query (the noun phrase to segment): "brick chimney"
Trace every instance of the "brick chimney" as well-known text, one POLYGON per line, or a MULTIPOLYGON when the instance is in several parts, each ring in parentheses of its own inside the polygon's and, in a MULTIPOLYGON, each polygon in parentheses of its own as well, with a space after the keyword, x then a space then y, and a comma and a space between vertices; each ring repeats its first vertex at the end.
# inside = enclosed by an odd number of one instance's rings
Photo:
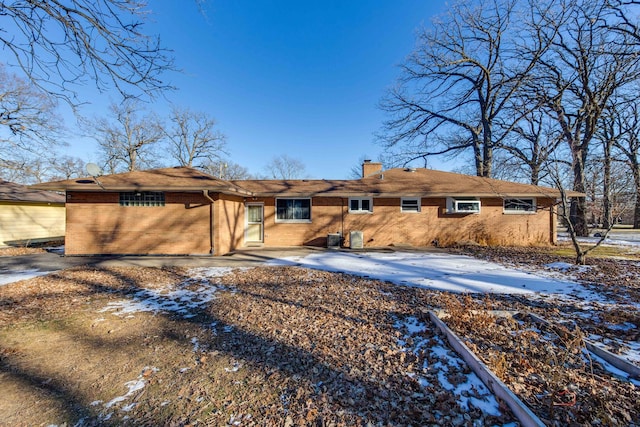
POLYGON ((362 165, 362 177, 364 178, 373 175, 377 173, 382 172, 382 163, 376 162, 371 162, 371 160, 364 160, 363 164, 362 165))

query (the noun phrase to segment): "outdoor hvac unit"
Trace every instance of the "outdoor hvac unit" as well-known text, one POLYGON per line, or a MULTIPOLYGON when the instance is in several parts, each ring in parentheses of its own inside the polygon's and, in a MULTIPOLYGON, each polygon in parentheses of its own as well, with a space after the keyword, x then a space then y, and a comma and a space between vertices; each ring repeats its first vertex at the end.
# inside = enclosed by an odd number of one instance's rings
POLYGON ((361 231, 351 231, 350 234, 350 248, 353 249, 362 249, 363 247, 363 232, 361 231))
POLYGON ((341 244, 341 234, 339 233, 331 233, 327 235, 327 248, 334 249, 339 249, 341 244))

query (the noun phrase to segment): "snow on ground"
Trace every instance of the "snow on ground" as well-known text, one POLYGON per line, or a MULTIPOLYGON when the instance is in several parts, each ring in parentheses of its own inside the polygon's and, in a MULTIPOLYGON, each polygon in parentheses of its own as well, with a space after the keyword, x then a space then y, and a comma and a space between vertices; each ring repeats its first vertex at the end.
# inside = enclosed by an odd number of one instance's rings
MULTIPOLYGON (((147 382, 144 377, 149 375, 149 373, 158 371, 158 369, 154 367, 145 367, 139 376, 134 380, 126 382, 124 385, 128 390, 126 394, 115 397, 105 404, 102 400, 98 400, 91 402, 91 406, 96 406, 103 405, 105 410, 101 415, 100 419, 103 421, 107 421, 113 416, 114 410, 118 409, 123 412, 129 412, 135 407, 136 403, 131 403, 123 406, 122 403, 129 399, 137 392, 141 390, 146 386, 147 382)), ((75 425, 81 425, 84 423, 80 422, 75 425)))
POLYGON ((0 270, 0 286, 23 280, 25 280, 44 275, 51 273, 50 271, 42 271, 35 269, 31 269, 27 270, 17 271, 12 271, 0 270))
POLYGON ((173 312, 186 319, 196 316, 196 311, 212 300, 217 289, 208 279, 223 276, 233 269, 225 267, 216 268, 199 268, 189 270, 191 278, 176 285, 166 286, 159 289, 143 289, 134 293, 131 298, 109 303, 101 312, 111 311, 118 315, 129 314, 137 312, 173 312))
POLYGON ((324 252, 302 257, 291 257, 267 262, 271 265, 292 265, 337 272, 341 272, 383 280, 398 284, 414 286, 443 291, 467 293, 533 294, 537 293, 554 294, 571 294, 590 300, 598 297, 592 292, 588 291, 577 283, 559 280, 502 266, 498 264, 466 256, 441 253, 403 252, 384 253, 378 252, 324 252))
MULTIPOLYGON (((328 271, 345 273, 382 280, 401 285, 456 292, 518 294, 533 298, 552 296, 577 300, 587 304, 591 302, 612 303, 605 297, 587 289, 577 283, 553 277, 553 272, 527 272, 462 255, 427 252, 358 252, 325 251, 303 256, 288 257, 267 262, 265 266, 297 266, 328 271)), ((214 298, 218 287, 215 278, 229 273, 232 268, 194 268, 188 271, 190 278, 178 284, 159 289, 147 289, 136 292, 128 299, 108 304, 102 311, 120 315, 144 311, 153 312, 172 312, 184 318, 194 317, 203 306, 214 298)), ((427 326, 414 319, 410 319, 395 326, 409 332, 399 343, 409 352, 428 351, 437 362, 422 369, 437 370, 441 386, 455 394, 461 407, 475 406, 490 414, 500 413, 499 404, 474 373, 465 373, 457 384, 451 384, 448 373, 464 371, 462 360, 446 348, 446 344, 420 341, 420 333, 427 326)), ((145 385, 144 377, 140 377, 124 385, 130 391, 106 403, 95 401, 95 405, 103 405, 105 411, 104 420, 109 420, 114 410, 127 411, 132 407, 123 403, 145 385)), ((0 276, 0 285, 46 273, 35 271, 24 271, 0 276)), ((564 270, 568 265, 557 263, 546 267, 551 270, 564 270)), ((192 342, 195 353, 200 348, 196 338, 192 342)), ((631 349, 632 356, 638 357, 639 349, 631 349)), ((240 368, 235 366, 231 370, 240 368)))
MULTIPOLYGON (((602 244, 605 246, 618 246, 631 247, 640 250, 640 233, 634 232, 625 233, 613 231, 609 233, 602 244)), ((582 244, 596 244, 600 239, 600 237, 580 237, 576 239, 582 244)), ((564 232, 560 232, 558 235, 558 241, 563 242, 569 242, 571 241, 568 233, 564 232)))
MULTIPOLYGON (((395 327, 399 329, 408 331, 398 343, 406 351, 410 351, 417 355, 421 352, 428 352, 429 356, 425 360, 424 365, 420 368, 424 371, 437 371, 439 384, 445 389, 452 392, 456 397, 458 404, 463 411, 469 411, 472 405, 485 413, 498 416, 501 412, 499 404, 492 392, 486 387, 475 373, 464 373, 466 365, 462 358, 449 349, 439 335, 432 338, 435 342, 431 342, 423 338, 421 332, 427 331, 427 325, 414 318, 409 318, 403 322, 397 321, 395 327), (455 372, 459 374, 457 378, 465 380, 453 385, 448 378, 456 378, 455 372), (437 361, 429 364, 428 360, 437 361), (409 341, 413 345, 408 345, 409 341)), ((419 374, 409 373, 407 375, 416 379, 421 386, 426 388, 431 384, 419 374)))

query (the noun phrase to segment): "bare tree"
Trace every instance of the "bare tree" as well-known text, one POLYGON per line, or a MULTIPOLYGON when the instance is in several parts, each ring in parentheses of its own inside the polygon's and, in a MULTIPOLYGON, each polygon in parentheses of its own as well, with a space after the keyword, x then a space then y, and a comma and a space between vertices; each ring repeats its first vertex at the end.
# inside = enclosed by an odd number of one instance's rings
POLYGON ((112 85, 126 98, 140 91, 150 95, 170 87, 159 79, 162 72, 172 68, 172 59, 160 44, 159 38, 145 35, 142 31, 144 18, 151 12, 144 0, 17 0, 0 2, 0 46, 11 55, 13 64, 20 68, 31 82, 54 96, 62 98, 74 104, 77 99, 77 94, 72 87, 85 85, 87 80, 92 80, 101 91, 112 85))
POLYGON ((180 166, 197 167, 219 160, 226 154, 226 137, 216 128, 217 122, 205 113, 192 111, 188 109, 173 107, 169 126, 164 128, 164 133, 166 137, 171 157, 178 162, 180 166))
POLYGON ((95 134, 104 164, 104 169, 111 173, 136 170, 151 166, 158 155, 153 149, 162 139, 164 135, 160 122, 154 115, 150 114, 139 117, 139 113, 142 111, 140 106, 136 101, 126 100, 121 105, 112 104, 110 108, 111 117, 98 119, 95 123, 91 124, 94 128, 95 134))
MULTIPOLYGON (((623 87, 636 81, 640 77, 639 56, 627 33, 613 31, 609 28, 617 18, 606 0, 549 0, 549 4, 554 5, 556 12, 548 15, 545 27, 558 27, 557 33, 540 32, 541 37, 552 37, 547 40, 553 45, 541 62, 535 82, 531 87, 531 97, 543 106, 545 112, 554 119, 570 152, 572 165, 573 190, 585 193, 585 167, 593 140, 605 107, 612 96, 623 87)), ((579 236, 588 236, 586 202, 584 198, 576 198, 572 200, 571 213, 572 224, 579 236)))
POLYGON ((619 131, 614 141, 615 148, 620 151, 627 166, 632 175, 635 195, 635 206, 633 216, 633 228, 640 228, 640 106, 637 101, 625 104, 626 108, 619 110, 615 118, 618 124, 617 128, 619 131))
MULTIPOLYGON (((354 179, 359 179, 363 177, 363 163, 369 159, 371 158, 366 155, 364 155, 359 157, 357 164, 353 165, 350 170, 349 173, 349 178, 354 179)), ((381 159, 378 160, 382 163, 384 163, 385 162, 381 159)), ((383 168, 384 170, 384 165, 383 168)))
POLYGON ((55 113, 56 103, 45 93, 13 74, 7 72, 4 66, 0 65, 0 165, 6 166, 16 160, 16 156, 28 152, 33 153, 44 147, 48 149, 54 145, 59 145, 64 129, 61 125, 62 121, 55 113))
POLYGON ((220 179, 227 180, 236 180, 253 179, 253 175, 249 172, 247 168, 228 160, 215 160, 215 161, 205 164, 200 168, 205 172, 220 179))
POLYGON ((612 24, 608 25, 609 29, 616 32, 622 32, 629 36, 636 44, 640 44, 640 29, 638 7, 640 4, 640 0, 610 0, 610 6, 615 13, 618 19, 612 24))
POLYGON ((275 179, 299 179, 304 178, 306 166, 299 160, 286 155, 282 155, 273 158, 266 166, 265 168, 270 178, 275 179))
MULTIPOLYGON (((613 223, 601 233, 597 241, 593 244, 586 243, 579 238, 581 237, 575 227, 571 217, 571 199, 575 197, 566 189, 564 176, 567 174, 562 169, 568 167, 562 162, 552 162, 554 167, 549 169, 549 176, 554 182, 560 193, 560 203, 555 209, 556 214, 567 227, 572 246, 576 254, 575 263, 583 266, 586 262, 587 255, 601 245, 605 240, 613 227, 613 223)), ((624 210, 624 206, 621 211, 615 212, 616 215, 621 215, 624 210)))
POLYGON ((49 159, 50 169, 48 180, 66 180, 79 177, 86 176, 87 173, 86 168, 86 163, 80 158, 69 156, 61 156, 49 159))
POLYGON ((403 158, 405 163, 432 156, 472 151, 477 175, 487 177, 492 175, 493 153, 521 116, 508 108, 549 44, 547 38, 528 36, 530 30, 539 32, 542 26, 536 25, 541 18, 537 8, 517 9, 524 3, 513 0, 482 0, 474 3, 460 2, 453 5, 447 15, 433 22, 433 30, 423 30, 419 35, 417 46, 404 65, 399 83, 382 102, 381 106, 391 117, 385 124, 381 139, 386 149, 396 149, 395 155, 403 158))
POLYGON ((497 166, 502 169, 506 168, 510 175, 503 178, 512 179, 522 177, 532 184, 537 185, 549 175, 548 166, 560 144, 563 142, 556 128, 554 128, 545 114, 538 110, 526 112, 518 123, 513 126, 510 133, 505 137, 500 146, 507 155, 497 158, 497 166))

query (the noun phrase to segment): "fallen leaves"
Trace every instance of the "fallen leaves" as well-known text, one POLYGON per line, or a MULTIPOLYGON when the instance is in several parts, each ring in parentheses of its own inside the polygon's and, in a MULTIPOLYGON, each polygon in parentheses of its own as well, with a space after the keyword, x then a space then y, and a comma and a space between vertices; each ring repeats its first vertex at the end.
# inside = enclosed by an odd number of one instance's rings
MULTIPOLYGON (((554 320, 572 320, 583 334, 598 334, 624 349, 625 340, 637 338, 638 328, 621 326, 638 324, 638 316, 623 304, 637 300, 638 283, 627 279, 638 271, 635 263, 614 269, 607 262, 586 270, 568 272, 622 297, 620 306, 591 304, 588 310, 575 302, 550 298, 530 300, 522 296, 462 296, 394 285, 360 277, 288 267, 270 267, 229 271, 226 275, 207 277, 204 270, 195 276, 186 270, 132 268, 106 269, 77 268, 0 288, 0 360, 7 369, 33 369, 40 378, 54 378, 53 384, 67 384, 69 368, 73 368, 73 392, 79 403, 67 408, 77 419, 98 420, 103 406, 90 404, 99 397, 106 401, 121 394, 123 385, 140 373, 147 386, 111 416, 110 423, 186 425, 497 425, 514 421, 507 409, 492 414, 478 403, 487 396, 469 381, 469 368, 457 362, 423 314, 426 309, 446 309, 457 314, 451 319, 472 349, 538 413, 557 425, 570 422, 632 425, 638 418, 637 389, 629 387, 596 366, 592 373, 579 344, 568 339, 577 331, 569 328, 566 334, 534 327, 521 318, 495 317, 486 309, 532 311, 554 320), (188 313, 158 310, 117 316, 101 310, 114 301, 142 299, 147 295, 184 302, 188 313), (65 351, 65 361, 46 359, 47 350, 27 341, 30 336, 46 337, 47 342, 76 347, 65 351), (217 290, 208 300, 181 300, 174 290, 197 291, 205 281, 217 290), (144 365, 159 367, 158 371, 143 370, 144 365)), ((533 250, 526 258, 502 248, 494 254, 488 249, 485 253, 511 263, 529 262, 539 267, 550 258, 533 250)), ((47 402, 34 390, 22 386, 15 394, 26 402, 47 402)), ((65 419, 39 418, 35 412, 30 424, 55 423, 65 419)))

